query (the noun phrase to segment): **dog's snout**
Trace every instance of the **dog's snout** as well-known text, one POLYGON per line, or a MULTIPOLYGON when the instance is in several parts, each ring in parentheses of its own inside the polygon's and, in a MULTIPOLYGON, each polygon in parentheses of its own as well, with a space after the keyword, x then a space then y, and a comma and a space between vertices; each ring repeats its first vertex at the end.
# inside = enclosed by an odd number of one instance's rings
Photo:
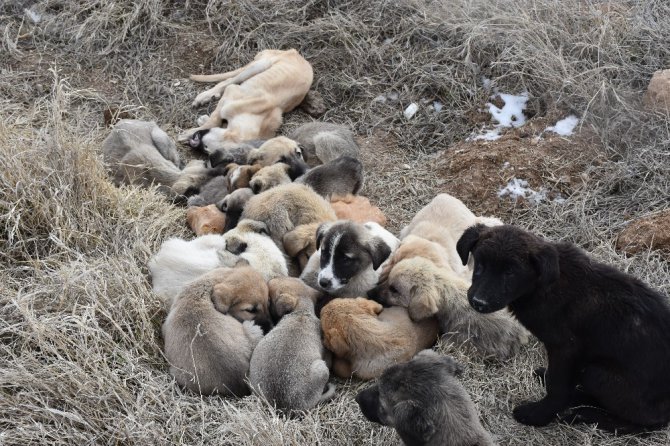
POLYGON ((251 188, 254 194, 259 194, 261 190, 261 185, 258 183, 254 183, 251 188))
POLYGON ((274 326, 270 318, 264 318, 262 319, 257 321, 257 325, 262 329, 263 333, 263 334, 267 334, 274 326))
POLYGON ((321 287, 325 289, 331 288, 330 287, 333 282, 329 279, 322 277, 320 277, 318 282, 321 287))

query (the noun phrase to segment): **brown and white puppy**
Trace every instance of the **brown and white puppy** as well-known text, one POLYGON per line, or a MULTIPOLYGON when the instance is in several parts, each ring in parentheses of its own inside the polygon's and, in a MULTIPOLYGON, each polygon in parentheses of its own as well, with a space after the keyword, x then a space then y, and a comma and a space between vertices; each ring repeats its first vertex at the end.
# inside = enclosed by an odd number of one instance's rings
POLYGON ((370 222, 375 222, 384 227, 387 223, 386 217, 379 208, 371 204, 368 198, 359 195, 348 194, 344 195, 332 195, 330 199, 331 206, 340 220, 350 220, 361 223, 370 222))
POLYGON ((363 185, 363 168, 361 162, 355 158, 347 156, 343 156, 319 166, 314 167, 296 180, 297 182, 308 185, 320 195, 328 199, 334 195, 356 194, 360 190, 363 185))
POLYGON ((285 289, 284 282, 274 283, 270 280, 269 287, 273 288, 271 304, 282 312, 290 308, 288 312, 282 315, 281 319, 275 328, 259 342, 251 357, 249 379, 252 389, 257 392, 281 410, 294 411, 308 411, 320 402, 330 399, 334 394, 335 386, 328 383, 330 374, 326 359, 327 353, 321 340, 321 324, 314 312, 314 304, 309 294, 295 293, 295 287, 292 283, 285 289))
POLYGON ((227 187, 229 192, 232 192, 238 189, 244 188, 248 188, 252 178, 262 167, 258 165, 245 165, 247 164, 240 165, 232 163, 225 166, 227 187))
POLYGON ((278 246, 283 247, 282 239, 286 233, 301 225, 335 220, 335 215, 328 202, 307 186, 299 184, 287 184, 275 187, 250 198, 244 207, 241 218, 264 222, 267 226, 270 236, 278 246))
POLYGON ((321 320, 325 346, 334 354, 333 363, 333 370, 336 375, 343 378, 355 376, 361 379, 372 379, 380 376, 385 369, 394 364, 410 360, 417 352, 430 347, 436 342, 438 334, 438 324, 434 318, 428 318, 416 323, 410 319, 406 309, 398 307, 383 308, 379 303, 363 298, 336 298, 324 306, 321 312, 321 320))
POLYGON ((239 221, 247 202, 254 196, 253 191, 249 188, 242 188, 233 191, 217 204, 217 206, 226 216, 224 232, 226 232, 235 227, 239 221))
POLYGON ((431 350, 424 350, 416 355, 411 361, 389 367, 381 376, 377 383, 358 393, 356 400, 363 414, 368 420, 395 428, 405 445, 438 446, 495 446, 491 436, 483 427, 479 419, 475 405, 457 377, 462 374, 462 366, 450 357, 442 356, 431 350))
POLYGON ((220 97, 217 107, 206 122, 199 127, 180 134, 179 141, 210 152, 219 148, 227 141, 238 142, 273 138, 282 121, 282 114, 291 111, 300 104, 309 90, 313 79, 313 71, 311 65, 294 49, 288 50, 263 50, 255 56, 254 61, 243 67, 226 73, 213 75, 192 75, 191 79, 197 82, 219 82, 218 84, 197 96, 193 104, 197 107, 220 97), (228 122, 226 128, 221 128, 224 121, 228 122))
POLYGON ((425 257, 416 256, 397 262, 390 270, 387 278, 375 291, 373 297, 384 305, 395 305, 407 308, 409 315, 413 321, 421 321, 427 318, 437 317, 440 325, 440 333, 444 334, 453 342, 473 347, 480 356, 506 359, 517 353, 521 345, 527 343, 528 335, 525 329, 506 311, 488 314, 479 314, 468 304, 467 293, 471 283, 449 269, 444 267, 425 257))
POLYGON ((285 253, 298 264, 300 271, 304 270, 310 258, 317 249, 316 242, 316 232, 321 223, 312 223, 298 226, 284 235, 282 241, 285 253))
POLYGON ((189 207, 187 211, 187 223, 197 236, 209 234, 221 234, 224 232, 225 222, 225 214, 220 211, 214 204, 209 204, 211 205, 201 207, 197 206, 189 207))
POLYGON ((341 220, 336 222, 322 224, 317 231, 317 238, 316 243, 319 248, 310 258, 300 277, 310 286, 320 289, 331 295, 340 297, 363 296, 377 285, 381 266, 389 257, 399 244, 398 239, 389 232, 376 223, 370 222, 363 224, 341 220))
POLYGON ((263 167, 272 165, 282 160, 286 160, 294 158, 304 161, 302 149, 297 142, 283 136, 279 136, 266 140, 260 147, 249 152, 247 159, 247 164, 257 164, 263 167))
POLYGON ((125 119, 117 123, 103 143, 102 150, 104 161, 110 170, 114 185, 137 185, 145 187, 157 185, 160 192, 173 199, 197 193, 201 186, 215 176, 221 174, 221 170, 209 168, 205 162, 193 159, 183 170, 174 142, 153 122, 125 119))
POLYGON ((170 365, 170 373, 182 387, 204 395, 217 394, 228 396, 243 396, 250 393, 245 380, 248 373, 252 352, 264 334, 257 324, 269 326, 268 289, 261 276, 250 267, 234 268, 222 268, 211 271, 189 285, 176 299, 162 328, 165 345, 165 355, 170 365))
POLYGON ((327 163, 341 156, 348 156, 358 159, 359 155, 359 147, 354 139, 353 134, 349 128, 335 124, 323 122, 311 122, 303 125, 294 130, 289 137, 299 143, 304 149, 304 155, 305 159, 311 167, 327 163))

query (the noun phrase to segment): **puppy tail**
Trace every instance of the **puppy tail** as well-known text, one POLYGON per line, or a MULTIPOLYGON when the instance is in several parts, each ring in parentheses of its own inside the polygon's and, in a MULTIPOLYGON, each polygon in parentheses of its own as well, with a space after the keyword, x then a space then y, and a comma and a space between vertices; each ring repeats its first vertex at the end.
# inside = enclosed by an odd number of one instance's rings
POLYGON ((335 384, 329 383, 327 383, 326 387, 325 387, 320 399, 319 402, 324 402, 329 400, 334 397, 336 388, 335 384))

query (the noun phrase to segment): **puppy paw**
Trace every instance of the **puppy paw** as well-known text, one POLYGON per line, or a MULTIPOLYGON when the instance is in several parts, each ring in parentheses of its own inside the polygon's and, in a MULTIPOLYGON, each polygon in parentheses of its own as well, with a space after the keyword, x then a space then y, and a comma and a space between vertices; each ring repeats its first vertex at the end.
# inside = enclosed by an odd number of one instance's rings
POLYGON ((180 143, 184 144, 188 144, 192 136, 198 129, 190 129, 186 131, 185 131, 178 135, 177 140, 180 143))
POLYGON ((193 102, 193 107, 199 107, 208 103, 213 100, 217 100, 221 97, 220 93, 211 91, 212 90, 208 90, 202 93, 197 96, 193 102))
POLYGON ((541 402, 526 403, 515 407, 513 411, 513 416, 516 421, 522 424, 534 426, 543 426, 548 424, 557 417, 556 412, 551 409, 546 407, 545 403, 541 402))

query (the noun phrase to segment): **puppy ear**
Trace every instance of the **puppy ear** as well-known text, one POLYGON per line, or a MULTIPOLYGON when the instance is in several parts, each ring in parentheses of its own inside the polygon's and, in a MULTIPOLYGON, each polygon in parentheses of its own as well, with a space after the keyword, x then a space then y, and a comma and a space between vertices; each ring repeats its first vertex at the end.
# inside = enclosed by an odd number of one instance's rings
POLYGON ((287 166, 286 172, 290 179, 293 181, 304 174, 309 168, 307 165, 298 155, 294 156, 289 156, 283 155, 278 162, 283 163, 287 166))
POLYGON ((560 277, 559 256, 557 249, 551 244, 545 242, 543 245, 531 252, 530 259, 539 276, 539 282, 542 287, 546 287, 557 281, 560 277))
POLYGON ((381 238, 377 237, 373 237, 368 243, 365 249, 370 255, 372 259, 372 265, 374 270, 378 269, 381 264, 389 257, 391 253, 391 249, 381 238))
POLYGON ((302 237, 300 233, 294 229, 283 236, 282 242, 284 249, 289 256, 290 257, 295 257, 301 252, 309 246, 310 241, 308 237, 302 237))
POLYGON ((435 433, 436 429, 434 422, 426 416, 429 412, 427 408, 418 401, 410 400, 400 402, 394 406, 394 426, 405 444, 426 444, 435 433))
POLYGON ((251 166, 248 168, 248 172, 251 174, 249 176, 250 178, 261 169, 263 168, 263 166, 259 164, 256 164, 251 166))
POLYGON ((233 292, 227 284, 223 283, 215 284, 212 290, 211 299, 214 306, 216 310, 224 314, 227 314, 232 304, 232 300, 233 292))
POLYGON ((295 310, 298 303, 298 297, 285 293, 278 293, 275 297, 271 302, 272 307, 274 314, 278 320, 287 314, 295 310))
MULTIPOLYGON (((239 167, 239 165, 235 163, 228 163, 224 168, 223 173, 224 175, 228 175, 231 171, 238 167, 239 167)), ((215 153, 217 153, 216 151, 215 153)))
MULTIPOLYGON (((232 163, 234 161, 233 157, 225 150, 219 149, 212 152, 209 156, 210 167, 216 167, 225 164, 224 168, 225 170, 228 164, 232 163)), ((224 170, 224 175, 228 173, 224 170)))
POLYGON ((324 343, 328 349, 332 352, 337 356, 342 357, 347 355, 349 351, 349 347, 339 330, 332 327, 331 329, 324 331, 324 343))
POLYGON ((472 226, 467 229, 466 230, 459 239, 456 246, 457 252, 461 260, 463 265, 467 265, 470 252, 471 252, 476 244, 479 240, 481 231, 484 227, 484 225, 478 224, 479 225, 472 226))
POLYGON ((307 152, 304 147, 300 144, 297 144, 296 154, 304 161, 307 162, 308 160, 308 156, 307 152))
POLYGON ((372 315, 376 315, 380 314, 383 310, 383 306, 377 302, 372 300, 363 298, 358 299, 362 299, 361 304, 362 307, 372 315))
POLYGON ((331 226, 330 222, 325 222, 318 226, 316 233, 316 249, 320 249, 323 238, 330 227, 331 226))
POLYGON ((408 311, 410 318, 414 321, 419 321, 432 316, 438 312, 438 306, 437 306, 439 295, 436 289, 435 284, 431 282, 420 285, 414 285, 410 291, 410 301, 408 307, 408 311))
POLYGON ((248 228, 250 232, 251 232, 263 235, 269 235, 269 229, 266 223, 262 221, 249 219, 245 219, 237 223, 239 226, 243 226, 244 228, 248 228))

